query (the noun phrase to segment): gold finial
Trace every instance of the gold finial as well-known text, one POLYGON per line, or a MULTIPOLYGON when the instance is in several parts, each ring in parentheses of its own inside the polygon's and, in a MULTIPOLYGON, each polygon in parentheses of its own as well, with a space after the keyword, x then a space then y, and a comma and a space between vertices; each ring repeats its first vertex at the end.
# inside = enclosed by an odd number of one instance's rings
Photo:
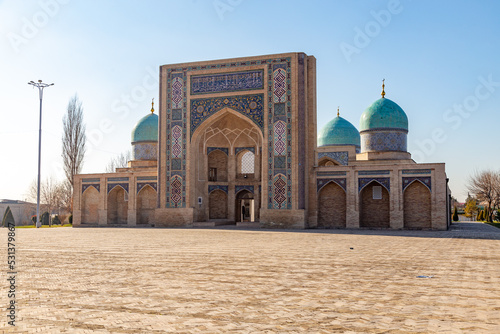
POLYGON ((152 100, 152 104, 151 102, 152 105, 151 112, 154 113, 154 97, 152 100))
POLYGON ((341 116, 340 115, 339 112, 339 108, 338 106, 337 113, 337 117, 341 116))
POLYGON ((382 94, 381 92, 382 98, 385 98, 385 89, 384 91, 385 87, 385 79, 381 80, 383 81, 382 88, 382 94))

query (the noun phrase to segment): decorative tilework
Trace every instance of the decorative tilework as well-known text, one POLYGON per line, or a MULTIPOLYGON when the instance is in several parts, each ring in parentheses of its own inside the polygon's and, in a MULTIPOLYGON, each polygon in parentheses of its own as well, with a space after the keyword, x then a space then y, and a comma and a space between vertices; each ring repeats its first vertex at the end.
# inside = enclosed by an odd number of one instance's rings
POLYGON ((171 162, 171 170, 174 171, 178 171, 182 169, 182 160, 177 158, 178 159, 172 159, 171 162))
POLYGON ((236 185, 235 188, 235 194, 236 194, 243 190, 246 190, 252 193, 253 195, 254 191, 254 186, 252 185, 236 185))
POLYGON ((431 169, 405 169, 407 170, 402 170, 402 174, 431 174, 431 169))
POLYGON ((170 201, 170 207, 176 208, 182 206, 183 198, 182 189, 183 185, 182 181, 182 177, 178 176, 174 176, 171 178, 170 189, 170 194, 171 192, 170 201))
POLYGON ((287 74, 286 70, 282 67, 279 67, 275 66, 276 69, 274 70, 273 75, 274 82, 273 87, 273 101, 274 103, 278 103, 285 102, 286 100, 286 84, 287 74))
POLYGON ((235 155, 236 155, 240 152, 246 150, 247 150, 255 154, 255 147, 236 147, 235 150, 235 155))
POLYGON ((361 175, 365 176, 374 175, 389 175, 390 173, 390 171, 388 170, 372 170, 368 171, 359 171, 358 174, 361 175))
POLYGON ((95 188, 99 193, 100 191, 100 184, 83 184, 82 187, 82 193, 86 192, 84 191, 91 187, 95 188))
POLYGON ((227 155, 229 155, 229 153, 228 148, 224 147, 207 147, 207 155, 216 150, 219 150, 227 155))
POLYGON ((319 160, 324 157, 327 157, 332 159, 338 162, 339 164, 344 165, 348 165, 348 160, 349 156, 347 151, 342 151, 340 152, 322 152, 318 153, 318 160, 319 160))
POLYGON ((431 177, 403 177, 402 180, 402 190, 404 191, 411 183, 415 181, 419 181, 423 184, 431 191, 431 177))
POLYGON ((128 194, 129 188, 129 184, 127 183, 113 183, 109 184, 108 182, 107 189, 107 190, 108 195, 110 191, 117 186, 118 186, 122 187, 128 194))
POLYGON ((136 178, 138 179, 136 180, 141 181, 155 181, 157 180, 157 176, 141 176, 136 178))
POLYGON ((226 185, 209 185, 208 188, 208 192, 209 194, 215 190, 219 190, 217 189, 224 191, 227 195, 228 191, 228 186, 226 185))
POLYGON ((100 178, 84 178, 83 177, 82 182, 87 183, 85 182, 98 183, 100 182, 100 178))
POLYGON ((318 171, 317 174, 317 176, 342 176, 347 174, 347 172, 345 171, 318 171))
POLYGON ((226 107, 234 110, 244 115, 254 122, 262 130, 264 125, 263 118, 263 114, 264 98, 263 94, 256 94, 254 95, 247 95, 223 97, 196 99, 191 99, 191 109, 190 113, 191 117, 191 136, 198 126, 212 115, 226 107))
POLYGON ((286 126, 285 122, 281 121, 276 121, 278 122, 275 122, 273 127, 274 131, 274 155, 278 156, 282 156, 286 155, 286 147, 287 149, 286 140, 286 126))
POLYGON ((184 82, 182 76, 175 76, 172 81, 171 85, 172 89, 172 105, 173 109, 182 108, 183 96, 183 92, 184 82))
POLYGON ((358 181, 358 192, 359 192, 367 185, 371 182, 374 181, 378 182, 378 183, 384 187, 390 192, 390 178, 359 178, 358 181))
POLYGON ((137 143, 133 145, 133 159, 136 160, 157 160, 157 144, 155 143, 137 143))
POLYGON ((172 127, 172 158, 179 158, 182 154, 182 130, 180 126, 177 125, 172 127))
POLYGON ((375 131, 371 132, 365 132, 361 133, 361 152, 384 151, 398 151, 407 152, 407 133, 402 131, 375 131))
POLYGON ((136 190, 137 194, 146 186, 148 185, 152 187, 156 192, 157 190, 157 182, 140 182, 142 183, 137 183, 136 190))
POLYGON ((215 93, 249 90, 262 89, 264 88, 264 75, 263 70, 254 70, 252 71, 238 72, 207 75, 203 75, 191 76, 191 95, 215 93))
POLYGON ((275 156, 274 159, 274 167, 277 169, 286 169, 286 157, 284 156, 275 156))
POLYGON ((273 205, 274 209, 282 209, 286 208, 287 194, 286 188, 287 188, 286 176, 282 174, 278 174, 274 177, 273 184, 273 205))
POLYGON ((340 186, 345 192, 346 190, 346 178, 331 178, 325 179, 327 178, 323 179, 317 179, 317 192, 318 192, 327 184, 331 182, 333 182, 340 186))
POLYGON ((281 115, 285 115, 286 113, 286 104, 284 103, 275 103, 274 106, 274 115, 276 116, 281 115))
POLYGON ((106 181, 111 182, 116 182, 125 181, 129 181, 129 178, 127 177, 110 177, 106 179, 108 180, 106 181))

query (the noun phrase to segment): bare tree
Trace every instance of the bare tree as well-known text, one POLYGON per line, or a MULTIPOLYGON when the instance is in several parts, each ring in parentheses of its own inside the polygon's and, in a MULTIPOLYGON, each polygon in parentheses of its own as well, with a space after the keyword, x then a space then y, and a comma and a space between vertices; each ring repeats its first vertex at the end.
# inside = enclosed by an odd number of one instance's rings
POLYGON ((114 173, 116 168, 123 168, 128 166, 128 161, 132 160, 131 159, 131 151, 129 150, 127 151, 122 153, 116 157, 111 159, 106 167, 106 172, 108 173, 114 173))
POLYGON ((70 100, 67 107, 67 111, 63 119, 63 131, 62 144, 63 148, 62 153, 65 175, 72 188, 73 186, 73 177, 81 172, 86 148, 86 139, 85 126, 83 123, 83 110, 82 103, 76 94, 70 100))
MULTIPOLYGON (((40 199, 42 211, 46 211, 50 214, 55 213, 60 214, 61 210, 65 210, 66 203, 64 203, 65 193, 67 193, 67 189, 65 189, 64 182, 59 183, 55 181, 53 177, 50 177, 41 182, 40 187, 40 199)), ((29 201, 36 201, 37 195, 37 182, 34 180, 31 184, 26 196, 29 201)))
POLYGON ((475 171, 473 175, 469 177, 468 190, 481 202, 486 202, 489 214, 487 221, 492 221, 492 208, 499 205, 500 197, 500 173, 489 170, 484 171, 479 172, 475 171))

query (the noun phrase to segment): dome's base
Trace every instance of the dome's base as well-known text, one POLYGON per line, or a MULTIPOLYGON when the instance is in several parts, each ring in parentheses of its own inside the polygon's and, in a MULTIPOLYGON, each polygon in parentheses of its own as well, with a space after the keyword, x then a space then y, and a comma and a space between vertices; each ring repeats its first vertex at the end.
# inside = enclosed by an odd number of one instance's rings
POLYGON ((363 152, 356 155, 356 160, 360 161, 375 160, 410 160, 411 158, 411 154, 407 152, 393 151, 378 151, 376 152, 363 152))

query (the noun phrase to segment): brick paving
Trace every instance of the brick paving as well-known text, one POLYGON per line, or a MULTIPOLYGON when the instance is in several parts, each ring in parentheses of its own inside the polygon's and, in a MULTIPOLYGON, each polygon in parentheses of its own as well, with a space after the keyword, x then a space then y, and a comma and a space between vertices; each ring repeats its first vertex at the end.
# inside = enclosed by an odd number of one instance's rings
MULTIPOLYGON (((1 317, 0 332, 17 333, 500 333, 500 229, 477 223, 458 223, 451 230, 442 232, 365 230, 275 231, 228 228, 208 229, 160 229, 90 228, 18 229, 16 233, 18 273, 16 293, 18 306, 17 325, 14 329, 7 325, 5 316, 1 317), (421 275, 433 278, 416 278, 421 275)), ((7 305, 7 283, 0 294, 0 304, 7 305)), ((6 252, 7 229, 2 229, 0 240, 6 252)), ((1 278, 6 283, 6 263, 1 278)))

